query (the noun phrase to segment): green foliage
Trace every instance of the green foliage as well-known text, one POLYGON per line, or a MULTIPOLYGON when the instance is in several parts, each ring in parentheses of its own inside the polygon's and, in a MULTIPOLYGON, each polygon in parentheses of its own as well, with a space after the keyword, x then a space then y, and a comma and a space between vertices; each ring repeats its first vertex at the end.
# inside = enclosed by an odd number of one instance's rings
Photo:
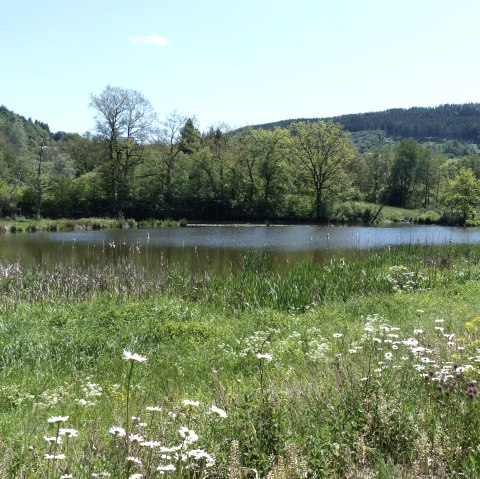
POLYGON ((402 141, 396 150, 395 160, 392 166, 388 196, 389 203, 395 206, 405 207, 410 206, 410 202, 415 190, 416 176, 416 172, 423 152, 418 143, 412 139, 407 139, 402 141))
POLYGON ((312 187, 315 204, 315 220, 324 221, 328 219, 328 208, 336 198, 341 197, 349 187, 350 180, 346 172, 347 166, 354 157, 354 151, 349 141, 344 135, 341 127, 331 122, 320 122, 314 123, 298 122, 291 125, 290 130, 291 136, 288 145, 292 159, 296 162, 296 166, 308 180, 312 187))
MULTIPOLYGON (((101 94, 92 96, 92 103, 97 113, 97 136, 58 132, 52 135, 46 123, 28 120, 2 107, 0 113, 0 216, 42 216, 53 218, 74 218, 110 215, 144 220, 148 218, 177 220, 181 218, 220 221, 224 220, 368 222, 381 205, 441 212, 420 217, 413 211, 404 217, 428 223, 437 221, 461 223, 457 212, 446 202, 448 182, 455 178, 464 166, 480 176, 479 149, 454 136, 462 129, 467 118, 472 122, 478 113, 478 105, 446 105, 437 109, 398 110, 373 114, 344 116, 345 128, 337 121, 311 120, 285 123, 275 129, 249 128, 233 131, 222 125, 201 134, 193 119, 174 112, 167 117, 159 130, 152 130, 154 114, 149 103, 139 92, 109 86, 101 94), (409 118, 415 133, 407 140, 400 133, 392 140, 390 121, 400 125, 409 118), (436 120, 436 127, 443 132, 440 140, 432 133, 425 137, 420 134, 426 117, 436 120), (353 203, 363 201, 379 204, 371 211, 357 211, 353 203), (44 145, 40 163, 39 150, 44 141, 44 145)), ((467 217, 463 224, 476 224, 476 220, 467 217)))
POLYGON ((466 168, 461 168, 457 176, 449 182, 445 202, 450 208, 457 222, 463 225, 469 220, 474 220, 477 209, 480 203, 480 181, 476 179, 472 171, 466 168))

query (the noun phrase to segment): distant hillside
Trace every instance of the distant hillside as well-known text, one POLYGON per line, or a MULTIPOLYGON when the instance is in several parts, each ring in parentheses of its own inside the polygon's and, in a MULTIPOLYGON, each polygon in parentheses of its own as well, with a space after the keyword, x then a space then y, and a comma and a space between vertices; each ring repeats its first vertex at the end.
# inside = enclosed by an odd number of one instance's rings
POLYGON ((4 146, 34 148, 42 144, 43 140, 48 141, 52 136, 48 124, 37 120, 28 119, 11 111, 2 105, 0 108, 0 143, 4 146))
POLYGON ((272 129, 277 126, 286 127, 295 121, 306 121, 331 120, 343 124, 346 130, 354 133, 364 131, 382 131, 388 136, 396 139, 410 137, 422 142, 429 141, 438 141, 452 140, 480 144, 480 103, 469 103, 467 104, 448 104, 435 107, 415 107, 407 109, 391 109, 381 112, 351 114, 328 118, 293 119, 259 125, 253 128, 272 129))

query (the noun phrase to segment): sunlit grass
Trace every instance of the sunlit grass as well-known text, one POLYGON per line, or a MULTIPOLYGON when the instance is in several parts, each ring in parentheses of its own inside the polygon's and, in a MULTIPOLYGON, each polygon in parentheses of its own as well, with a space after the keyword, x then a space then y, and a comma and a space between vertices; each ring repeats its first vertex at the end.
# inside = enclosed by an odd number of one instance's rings
POLYGON ((89 230, 112 229, 124 229, 141 227, 146 228, 170 227, 183 225, 183 222, 172 220, 160 220, 156 219, 137 221, 133 219, 97 218, 63 219, 54 219, 42 218, 37 220, 33 219, 18 218, 9 220, 5 219, 0 219, 0 233, 15 233, 45 231, 78 231, 89 230))
POLYGON ((1 443, 0 477, 25 478, 94 477, 137 478, 176 477, 261 478, 348 477, 421 478, 477 477, 480 472, 478 385, 480 357, 480 287, 478 280, 478 253, 475 247, 448 246, 434 249, 416 247, 400 248, 355 258, 337 258, 325 265, 301 265, 282 275, 271 271, 264 257, 248 257, 240 271, 224 278, 202 275, 196 278, 177 268, 135 280, 113 268, 93 280, 87 276, 101 273, 93 270, 78 279, 79 271, 59 269, 50 276, 46 273, 5 267, 2 279, 3 307, 0 317, 0 423, 1 443))

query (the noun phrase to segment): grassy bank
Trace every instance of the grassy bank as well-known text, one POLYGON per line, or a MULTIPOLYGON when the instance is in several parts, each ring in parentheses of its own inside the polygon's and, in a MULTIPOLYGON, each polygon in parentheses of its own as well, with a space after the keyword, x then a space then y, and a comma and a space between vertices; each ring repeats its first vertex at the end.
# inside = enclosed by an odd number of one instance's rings
POLYGON ((16 219, 14 220, 0 219, 0 232, 7 233, 33 232, 40 231, 64 231, 87 230, 114 229, 123 229, 141 227, 167 227, 184 225, 185 221, 163 220, 159 220, 155 219, 138 221, 131 219, 97 218, 82 218, 80 219, 41 219, 37 220, 29 219, 16 219))
POLYGON ((207 274, 193 276, 176 268, 150 276, 122 265, 107 271, 82 272, 59 268, 55 273, 22 270, 17 264, 1 266, 2 312, 0 318, 1 382, 0 389, 1 477, 29 478, 104 477, 127 478, 181 477, 360 478, 478 477, 480 472, 478 378, 480 327, 480 255, 476 247, 458 246, 428 248, 409 246, 351 259, 338 258, 325 265, 301 265, 281 275, 272 272, 264 257, 247 256, 240 271, 221 279, 207 274))
POLYGON ((422 208, 414 209, 407 209, 398 207, 386 206, 377 203, 361 202, 352 201, 344 203, 339 207, 335 213, 335 221, 340 223, 367 224, 373 223, 376 224, 406 222, 410 223, 427 224, 442 224, 442 214, 439 210, 422 208))

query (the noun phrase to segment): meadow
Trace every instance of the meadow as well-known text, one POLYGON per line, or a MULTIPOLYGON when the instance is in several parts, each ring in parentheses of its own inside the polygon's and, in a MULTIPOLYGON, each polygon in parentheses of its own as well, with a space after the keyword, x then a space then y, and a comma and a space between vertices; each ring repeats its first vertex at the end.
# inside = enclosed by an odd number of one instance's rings
POLYGON ((480 473, 480 419, 477 393, 480 357, 480 248, 474 245, 417 246, 411 245, 334 258, 323 264, 297 264, 286 271, 276 272, 265 255, 248 254, 239 268, 222 278, 206 271, 195 274, 173 265, 150 274, 125 260, 109 267, 80 270, 62 265, 51 271, 24 268, 16 263, 0 264, 0 477, 52 479, 104 477, 133 479, 166 477, 173 478, 426 478, 477 477, 480 473))

